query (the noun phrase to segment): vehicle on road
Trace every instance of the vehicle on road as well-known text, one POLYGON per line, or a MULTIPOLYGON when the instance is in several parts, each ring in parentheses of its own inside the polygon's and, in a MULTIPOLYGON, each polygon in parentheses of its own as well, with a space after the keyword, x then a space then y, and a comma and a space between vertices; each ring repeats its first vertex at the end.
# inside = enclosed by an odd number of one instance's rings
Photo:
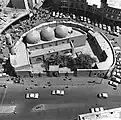
POLYGON ((90 111, 92 113, 102 111, 104 111, 104 108, 102 107, 98 107, 100 108, 91 108, 90 111))
POLYGON ((58 90, 52 90, 51 93, 53 95, 62 95, 62 96, 66 93, 64 92, 66 91, 62 90, 56 89, 58 90))
POLYGON ((114 87, 117 87, 118 85, 118 83, 113 81, 109 81, 108 84, 114 87))
POLYGON ((108 98, 108 93, 101 93, 97 94, 97 97, 100 98, 108 98))
POLYGON ((34 99, 38 99, 39 97, 39 93, 27 93, 25 96, 26 99, 32 99, 30 98, 34 99))

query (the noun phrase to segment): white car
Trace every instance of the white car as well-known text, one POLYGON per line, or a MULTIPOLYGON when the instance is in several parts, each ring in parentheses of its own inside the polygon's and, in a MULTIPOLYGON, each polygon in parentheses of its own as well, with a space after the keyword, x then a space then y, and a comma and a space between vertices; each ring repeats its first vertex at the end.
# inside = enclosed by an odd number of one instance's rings
POLYGON ((102 107, 98 107, 100 108, 91 108, 90 111, 92 113, 102 111, 104 111, 104 108, 102 107))
POLYGON ((118 83, 117 82, 109 81, 108 84, 114 87, 117 87, 118 85, 118 83))
POLYGON ((107 28, 105 24, 101 25, 103 26, 103 30, 106 30, 107 28))
POLYGON ((99 28, 102 29, 102 24, 99 23, 99 28))
POLYGON ((25 96, 25 98, 29 99, 33 98, 31 99, 38 99, 39 97, 39 93, 27 93, 25 96))
POLYGON ((107 26, 107 30, 110 31, 111 31, 111 27, 109 26, 107 26))
POLYGON ((83 21, 83 16, 80 16, 80 20, 83 21))
POLYGON ((98 23, 95 23, 95 26, 98 27, 98 23))
POLYGON ((90 25, 91 21, 90 18, 87 18, 87 23, 89 23, 90 25))
POLYGON ((63 90, 56 89, 58 90, 52 90, 51 93, 53 95, 64 95, 65 93, 65 91, 63 90))
POLYGON ((112 76, 111 80, 118 83, 119 85, 121 82, 121 77, 117 75, 116 76, 112 76))
MULTIPOLYGON (((112 76, 121 76, 121 73, 119 72, 114 71, 112 74, 112 76)), ((117 67, 118 69, 118 66, 117 67)))
POLYGON ((99 93, 97 96, 100 98, 108 98, 108 93, 99 93))

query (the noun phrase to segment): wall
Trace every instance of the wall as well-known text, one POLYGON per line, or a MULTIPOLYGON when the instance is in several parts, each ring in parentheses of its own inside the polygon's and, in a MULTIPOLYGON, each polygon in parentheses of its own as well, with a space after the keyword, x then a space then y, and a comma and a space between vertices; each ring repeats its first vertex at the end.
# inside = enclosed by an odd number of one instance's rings
POLYGON ((76 47, 83 46, 86 44, 86 37, 88 36, 84 35, 79 35, 81 36, 73 37, 69 38, 69 41, 74 40, 73 44, 75 48, 76 47))

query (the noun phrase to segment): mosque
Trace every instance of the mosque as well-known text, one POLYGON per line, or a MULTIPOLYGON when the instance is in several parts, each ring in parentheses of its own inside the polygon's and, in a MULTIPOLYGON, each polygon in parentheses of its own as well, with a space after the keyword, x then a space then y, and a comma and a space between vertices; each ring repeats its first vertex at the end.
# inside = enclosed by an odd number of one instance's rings
MULTIPOLYGON (((23 71, 27 71, 31 73, 39 73, 46 74, 47 71, 44 69, 43 65, 43 61, 47 58, 52 55, 70 55, 74 58, 78 57, 81 54, 87 54, 96 59, 96 63, 95 64, 96 68, 92 69, 78 69, 77 71, 79 75, 90 76, 90 75, 95 76, 104 76, 107 72, 108 71, 114 67, 115 62, 115 58, 113 49, 110 43, 104 34, 97 32, 94 31, 85 26, 80 23, 71 21, 59 20, 61 21, 54 20, 50 22, 45 22, 38 25, 30 29, 29 31, 25 32, 15 44, 13 44, 11 35, 8 32, 6 35, 6 42, 8 46, 10 54, 10 63, 17 73, 23 71)), ((60 73, 64 72, 64 73, 68 72, 73 73, 71 70, 62 68, 62 69, 56 67, 58 66, 54 66, 55 68, 51 66, 50 71, 54 71, 56 69, 60 73)), ((32 7, 28 5, 30 1, 33 8, 34 6, 37 1, 36 2, 33 0, 24 0, 24 6, 27 10, 28 9, 32 7)), ((7 4, 10 5, 10 2, 15 5, 14 0, 12 0, 7 4)), ((47 0, 44 2, 45 3, 47 0)))
MULTIPOLYGON (((71 53, 74 57, 76 54, 74 48, 78 47, 83 46, 86 44, 86 40, 87 36, 86 32, 80 29, 76 29, 75 27, 70 27, 69 24, 65 25, 67 23, 63 24, 58 24, 55 22, 51 22, 53 23, 45 23, 49 25, 46 25, 40 24, 36 29, 34 28, 29 31, 23 35, 14 47, 9 46, 11 52, 11 56, 10 56, 12 67, 13 65, 16 70, 38 71, 34 69, 37 67, 35 66, 40 66, 41 62, 45 60, 46 58, 52 54, 58 54, 71 53), (25 59, 20 59, 22 57, 25 59)), ((7 43, 11 43, 10 37, 10 35, 7 43)), ((43 71, 39 71, 37 72, 41 72, 43 71)))

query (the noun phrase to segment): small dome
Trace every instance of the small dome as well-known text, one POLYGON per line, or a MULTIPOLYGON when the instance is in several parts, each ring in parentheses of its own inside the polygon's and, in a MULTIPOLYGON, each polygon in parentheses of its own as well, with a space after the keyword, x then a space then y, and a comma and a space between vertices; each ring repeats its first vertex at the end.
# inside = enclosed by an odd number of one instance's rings
POLYGON ((25 41, 29 44, 35 44, 39 42, 41 38, 40 37, 40 33, 38 31, 34 30, 29 32, 28 32, 26 36, 25 37, 25 41))
POLYGON ((55 33, 57 38, 63 38, 67 36, 68 34, 68 28, 67 27, 63 25, 60 25, 55 28, 55 33))
POLYGON ((41 34, 40 32, 42 40, 46 41, 50 41, 50 40, 54 39, 55 34, 53 28, 49 27, 44 27, 43 29, 42 27, 41 34))

